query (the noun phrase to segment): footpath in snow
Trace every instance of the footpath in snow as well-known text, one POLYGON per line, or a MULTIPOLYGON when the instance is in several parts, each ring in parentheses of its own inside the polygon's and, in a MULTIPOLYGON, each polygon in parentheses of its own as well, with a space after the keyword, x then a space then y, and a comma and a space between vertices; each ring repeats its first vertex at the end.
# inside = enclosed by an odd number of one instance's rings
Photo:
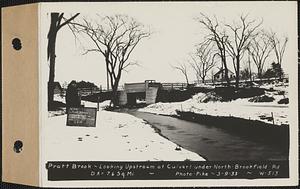
MULTIPOLYGON (((182 161, 186 160, 197 161, 205 161, 205 159, 193 152, 187 150, 170 141, 162 136, 150 125, 141 119, 125 113, 119 113, 102 110, 97 112, 96 127, 84 127, 66 126, 66 115, 58 115, 51 112, 43 131, 44 135, 43 144, 44 148, 43 152, 47 161, 53 161, 57 160, 62 161, 67 160, 72 161, 72 160, 76 161, 80 160, 85 161, 182 161)), ((86 107, 96 107, 95 103, 84 102, 86 107)), ((106 103, 105 101, 102 105, 106 103)))
POLYGON ((275 99, 274 102, 249 102, 250 98, 246 98, 234 100, 229 102, 211 101, 204 103, 203 101, 208 95, 204 93, 198 93, 192 97, 192 98, 182 102, 162 103, 161 102, 147 106, 138 110, 139 111, 163 115, 177 115, 176 110, 183 111, 188 111, 204 115, 233 117, 242 118, 249 120, 256 120, 268 123, 273 124, 273 120, 267 118, 274 117, 274 124, 276 125, 289 124, 288 119, 288 104, 278 104, 277 101, 282 98, 282 95, 276 95, 276 93, 272 93, 266 94, 271 96, 275 99))

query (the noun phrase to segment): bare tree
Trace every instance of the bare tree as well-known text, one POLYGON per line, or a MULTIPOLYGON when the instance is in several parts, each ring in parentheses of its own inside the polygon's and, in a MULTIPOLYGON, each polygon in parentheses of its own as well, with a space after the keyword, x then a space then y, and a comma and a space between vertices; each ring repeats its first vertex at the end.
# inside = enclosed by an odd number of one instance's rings
POLYGON ((50 69, 49 70, 48 91, 48 110, 54 109, 53 105, 54 97, 54 89, 55 69, 56 49, 56 40, 58 31, 64 26, 69 23, 76 18, 79 14, 80 13, 75 14, 75 15, 68 19, 65 19, 64 17, 64 13, 51 13, 51 19, 50 28, 48 34, 48 40, 47 55, 47 59, 48 59, 50 63, 49 64, 50 69), (63 17, 64 18, 64 20, 66 21, 62 22, 63 17))
MULTIPOLYGON (((271 32, 270 37, 269 35, 271 43, 277 60, 277 64, 278 62, 281 68, 282 68, 282 62, 286 47, 288 41, 288 37, 284 37, 283 41, 278 38, 274 32, 271 32)), ((282 76, 282 75, 280 75, 279 77, 281 80, 282 76)))
POLYGON ((108 74, 110 78, 110 83, 112 90, 112 96, 111 100, 114 107, 118 105, 118 99, 117 92, 120 79, 123 71, 130 66, 136 64, 132 62, 128 61, 130 56, 134 50, 141 40, 150 36, 150 32, 146 31, 145 27, 134 19, 124 15, 120 15, 108 16, 102 17, 98 15, 98 17, 101 21, 100 23, 96 21, 90 21, 84 18, 81 23, 77 22, 73 22, 69 25, 74 34, 82 33, 86 35, 91 41, 94 47, 87 49, 85 53, 94 52, 100 53, 104 57, 108 74))
POLYGON ((249 46, 248 51, 250 54, 252 58, 252 59, 256 66, 258 71, 258 78, 261 78, 262 76, 263 70, 265 63, 269 56, 273 48, 272 47, 270 38, 265 34, 267 33, 260 33, 260 34, 253 38, 249 46))
POLYGON ((209 40, 213 41, 217 47, 218 51, 217 55, 221 58, 222 64, 224 68, 224 72, 225 78, 226 81, 228 86, 230 85, 230 80, 228 76, 228 68, 226 58, 227 54, 226 49, 226 45, 227 37, 225 33, 225 30, 221 30, 219 23, 216 17, 214 17, 214 21, 210 18, 204 14, 201 13, 201 17, 196 19, 208 30, 209 34, 205 37, 209 40))
POLYGON ((213 43, 210 39, 199 44, 197 48, 196 52, 193 56, 192 54, 191 57, 192 62, 190 63, 196 74, 197 78, 201 78, 203 84, 204 82, 205 84, 205 79, 209 71, 215 66, 216 62, 215 63, 215 58, 217 54, 214 51, 214 45, 211 43, 213 43))
POLYGON ((172 66, 172 68, 173 68, 180 71, 184 76, 186 81, 187 85, 189 85, 188 74, 186 64, 180 63, 182 64, 178 64, 177 66, 172 66))
POLYGON ((236 80, 236 88, 240 87, 239 86, 240 72, 240 68, 241 60, 250 43, 251 39, 257 35, 257 31, 260 26, 262 23, 262 21, 258 23, 257 22, 256 20, 249 20, 248 21, 247 16, 240 16, 239 18, 239 22, 237 23, 229 24, 225 24, 225 25, 229 30, 228 35, 229 33, 228 38, 226 41, 226 47, 228 52, 232 59, 233 65, 235 70, 236 80))

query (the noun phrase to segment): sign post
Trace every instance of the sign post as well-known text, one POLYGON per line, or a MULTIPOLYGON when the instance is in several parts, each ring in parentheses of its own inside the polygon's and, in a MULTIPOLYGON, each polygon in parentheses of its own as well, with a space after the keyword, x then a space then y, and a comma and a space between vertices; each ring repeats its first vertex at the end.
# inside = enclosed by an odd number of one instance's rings
POLYGON ((98 96, 97 99, 97 111, 99 111, 99 106, 100 96, 98 96))

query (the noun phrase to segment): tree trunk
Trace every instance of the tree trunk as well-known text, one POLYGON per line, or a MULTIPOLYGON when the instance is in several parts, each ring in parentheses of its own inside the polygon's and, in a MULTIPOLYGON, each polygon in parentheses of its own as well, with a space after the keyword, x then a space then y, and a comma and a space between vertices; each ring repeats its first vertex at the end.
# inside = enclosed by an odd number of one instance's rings
POLYGON ((262 70, 259 66, 258 69, 258 75, 257 75, 259 79, 262 79, 262 70))
POLYGON ((113 107, 115 107, 119 105, 118 92, 118 87, 120 79, 118 76, 112 86, 112 99, 111 99, 113 103, 113 107))
POLYGON ((57 33, 61 27, 62 27, 67 24, 72 20, 80 14, 78 13, 72 17, 68 20, 61 24, 61 21, 63 17, 63 13, 53 13, 55 12, 51 13, 51 19, 50 28, 48 34, 48 40, 47 55, 47 59, 48 59, 50 63, 49 67, 50 67, 49 73, 48 90, 48 110, 52 110, 55 109, 54 104, 54 88, 55 70, 55 64, 56 52, 55 52, 57 33))
MULTIPOLYGON (((111 88, 112 90, 111 101, 113 104, 113 106, 114 108, 119 105, 118 92, 118 87, 121 76, 121 71, 119 71, 119 74, 118 72, 116 79, 113 75, 114 72, 112 70, 112 73, 109 73, 110 79, 111 88)), ((108 59, 105 60, 108 61, 108 59)))
POLYGON ((239 86, 240 72, 240 58, 238 55, 236 58, 236 64, 237 62, 236 67, 236 82, 235 86, 238 90, 239 86))
POLYGON ((279 78, 280 82, 282 79, 283 73, 282 75, 282 70, 281 61, 279 64, 279 78))
POLYGON ((51 22, 50 29, 48 35, 48 58, 50 63, 49 67, 50 67, 49 73, 48 88, 48 110, 53 110, 54 108, 53 104, 54 100, 54 84, 55 72, 55 68, 56 48, 55 50, 57 33, 58 30, 57 25, 59 14, 57 13, 51 13, 51 22))
POLYGON ((204 66, 203 64, 203 69, 202 76, 203 74, 202 81, 203 85, 205 82, 205 75, 206 77, 205 72, 204 66))
POLYGON ((227 86, 230 86, 230 81, 228 75, 228 70, 227 66, 226 59, 225 57, 222 57, 222 61, 224 66, 225 75, 225 79, 227 83, 227 86))
POLYGON ((115 107, 119 104, 118 101, 119 103, 118 97, 118 93, 117 95, 118 90, 117 92, 118 86, 116 83, 112 86, 112 99, 111 99, 113 103, 113 107, 115 107))
MULTIPOLYGON (((109 91, 109 74, 107 70, 106 69, 107 75, 106 73, 107 77, 107 91, 109 91)), ((108 69, 108 68, 107 67, 107 69, 108 69)))
POLYGON ((248 59, 249 65, 249 74, 250 82, 252 82, 252 74, 250 61, 248 59))
POLYGON ((188 78, 186 73, 185 76, 187 85, 189 85, 189 83, 188 78))
POLYGON ((113 75, 112 74, 108 72, 110 74, 108 74, 110 78, 110 84, 112 91, 110 92, 112 92, 111 96, 111 100, 110 107, 112 102, 113 103, 113 107, 115 107, 116 106, 115 101, 115 93, 114 88, 115 90, 114 84, 113 75))

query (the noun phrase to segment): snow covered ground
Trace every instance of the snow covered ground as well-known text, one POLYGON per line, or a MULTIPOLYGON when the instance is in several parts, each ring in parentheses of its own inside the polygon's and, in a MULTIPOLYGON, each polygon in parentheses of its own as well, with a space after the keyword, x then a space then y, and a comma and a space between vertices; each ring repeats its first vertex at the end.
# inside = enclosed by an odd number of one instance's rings
POLYGON ((54 101, 58 101, 61 102, 66 103, 65 100, 65 99, 62 95, 58 94, 54 94, 54 101))
POLYGON ((269 89, 277 90, 278 91, 283 91, 287 93, 288 93, 288 88, 289 84, 287 83, 281 82, 277 82, 273 81, 272 83, 260 85, 260 88, 269 89))
MULTIPOLYGON (((141 119, 125 113, 119 113, 102 110, 103 107, 109 104, 109 100, 100 104, 101 109, 97 113, 96 127, 84 127, 66 126, 66 115, 62 115, 49 117, 45 126, 43 129, 44 136, 43 141, 43 154, 45 161, 62 161, 66 160, 71 161, 77 161, 81 160, 88 161, 182 161, 186 160, 199 161, 205 161, 205 159, 193 152, 187 150, 170 141, 159 134, 151 126, 141 119)), ((96 107, 96 103, 84 102, 86 107, 96 107)))
POLYGON ((287 91, 288 91, 286 86, 280 86, 280 90, 285 90, 285 96, 281 95, 278 95, 278 91, 271 92, 267 92, 266 95, 271 96, 275 99, 273 102, 249 102, 250 98, 246 98, 234 100, 229 102, 211 101, 203 104, 203 99, 206 98, 206 94, 202 93, 198 93, 191 98, 183 102, 163 103, 160 102, 155 104, 150 105, 144 108, 139 109, 139 111, 157 114, 166 115, 176 115, 176 110, 189 111, 201 114, 216 116, 229 116, 247 119, 253 120, 257 120, 272 124, 273 122, 272 120, 266 118, 273 116, 275 125, 289 124, 288 119, 288 104, 278 104, 277 102, 281 99, 287 96, 287 91))

